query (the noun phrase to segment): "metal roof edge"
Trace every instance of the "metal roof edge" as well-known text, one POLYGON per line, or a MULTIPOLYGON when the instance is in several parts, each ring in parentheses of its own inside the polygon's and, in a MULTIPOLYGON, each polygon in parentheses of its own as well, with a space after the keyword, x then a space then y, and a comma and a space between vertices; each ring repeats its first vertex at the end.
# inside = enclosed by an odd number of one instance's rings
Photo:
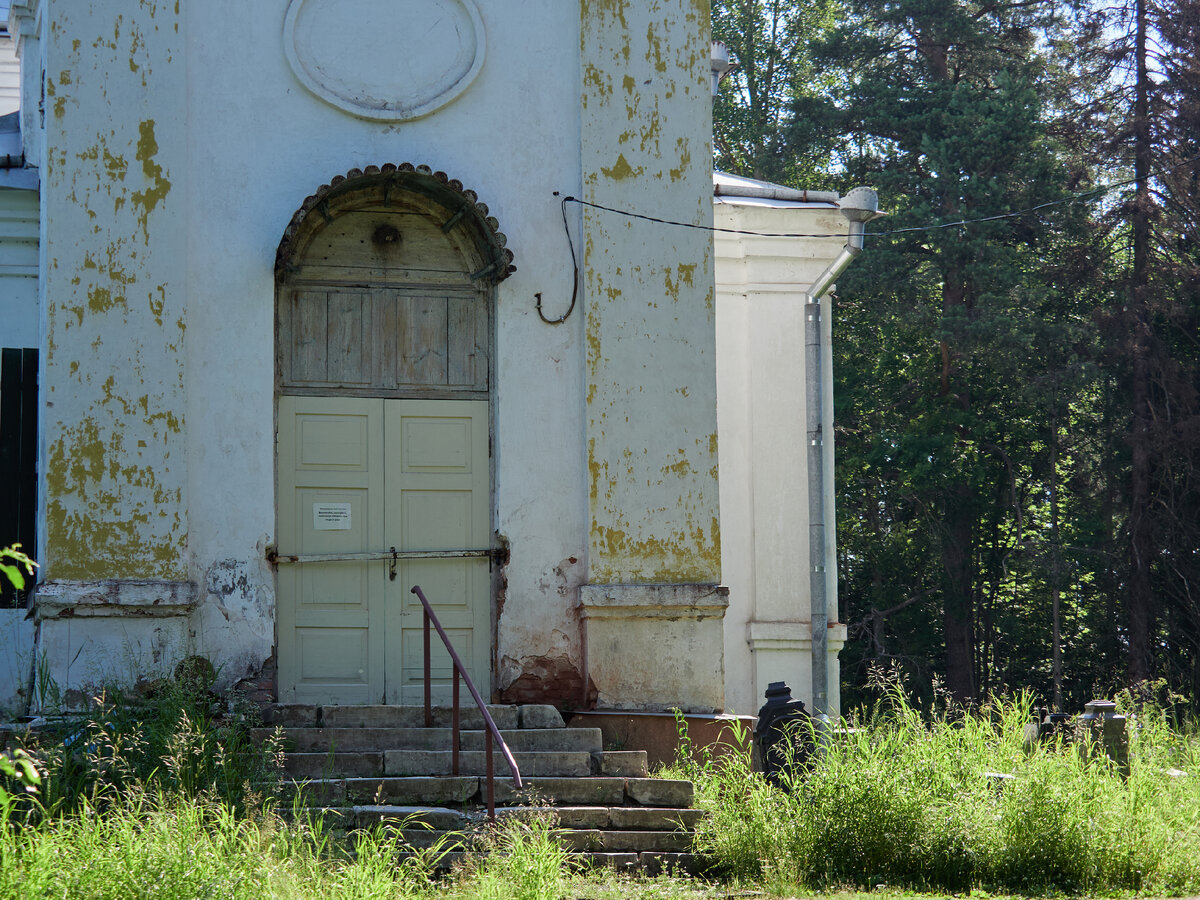
POLYGON ((722 198, 746 198, 807 203, 826 203, 836 205, 840 199, 839 193, 831 191, 815 191, 794 188, 714 170, 713 174, 714 196, 722 198))

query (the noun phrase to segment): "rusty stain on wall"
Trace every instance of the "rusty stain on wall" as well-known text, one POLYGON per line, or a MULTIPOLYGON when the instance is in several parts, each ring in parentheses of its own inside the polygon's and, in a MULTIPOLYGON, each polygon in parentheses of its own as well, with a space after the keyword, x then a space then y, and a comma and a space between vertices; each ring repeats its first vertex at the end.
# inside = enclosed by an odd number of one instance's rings
MULTIPOLYGON (((526 656, 519 659, 508 656, 504 657, 502 665, 507 668, 518 668, 521 674, 497 693, 500 703, 533 704, 550 704, 560 708, 573 709, 583 706, 583 680, 579 667, 565 655, 552 656, 526 656)), ((586 708, 594 707, 598 693, 595 684, 589 678, 586 708)))

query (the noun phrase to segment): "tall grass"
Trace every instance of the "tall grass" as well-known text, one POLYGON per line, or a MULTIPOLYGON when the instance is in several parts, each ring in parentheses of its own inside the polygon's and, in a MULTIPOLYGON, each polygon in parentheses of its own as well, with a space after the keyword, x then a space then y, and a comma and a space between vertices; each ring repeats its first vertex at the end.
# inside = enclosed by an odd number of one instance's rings
POLYGON ((1022 732, 1033 711, 1029 697, 994 702, 973 712, 923 716, 894 684, 871 719, 861 727, 839 731, 807 766, 792 769, 789 792, 774 789, 752 771, 745 755, 724 757, 694 771, 699 801, 712 814, 701 829, 699 844, 730 875, 783 886, 888 885, 956 891, 975 886, 1005 891, 1196 892, 1200 887, 1200 749, 1195 735, 1172 728, 1164 711, 1149 704, 1130 709, 1130 771, 1127 779, 1106 757, 1063 742, 1027 747, 1022 732))
POLYGON ((53 728, 29 735, 26 747, 43 769, 42 794, 37 809, 52 816, 68 813, 85 805, 97 810, 135 790, 169 796, 216 798, 239 809, 254 807, 278 794, 282 770, 281 736, 258 745, 250 739, 250 728, 259 722, 253 708, 227 713, 207 691, 184 682, 161 682, 150 698, 110 689, 92 698, 85 712, 62 717, 53 728))
POLYGON ((510 816, 492 833, 488 854, 464 881, 471 896, 486 900, 558 900, 567 886, 568 852, 555 837, 550 820, 544 816, 535 814, 527 816, 510 816))
POLYGON ((415 897, 429 893, 431 881, 427 870, 401 859, 397 842, 381 830, 359 834, 352 852, 341 852, 325 838, 320 827, 288 825, 271 813, 253 817, 237 813, 224 804, 200 799, 152 797, 135 792, 120 803, 110 803, 102 813, 85 803, 76 815, 42 821, 37 827, 11 830, 0 836, 0 898, 64 897, 91 900, 123 900, 154 897, 165 900, 216 897, 232 900, 275 898, 348 898, 354 900, 415 897))

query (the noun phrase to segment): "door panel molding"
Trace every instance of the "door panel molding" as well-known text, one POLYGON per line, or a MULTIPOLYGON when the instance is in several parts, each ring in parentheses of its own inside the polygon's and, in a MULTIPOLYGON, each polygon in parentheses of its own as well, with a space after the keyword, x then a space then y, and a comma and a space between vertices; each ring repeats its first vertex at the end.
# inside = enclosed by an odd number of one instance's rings
MULTIPOLYGON (((279 562, 278 633, 280 702, 343 704, 419 702, 422 660, 412 660, 406 648, 421 645, 422 610, 408 591, 420 583, 447 631, 467 639, 456 645, 481 691, 490 692, 490 583, 491 471, 488 456, 489 401, 283 397, 279 400, 279 543, 288 553, 275 558, 279 562)), ((435 678, 434 695, 449 697, 449 678, 443 686, 435 678)))

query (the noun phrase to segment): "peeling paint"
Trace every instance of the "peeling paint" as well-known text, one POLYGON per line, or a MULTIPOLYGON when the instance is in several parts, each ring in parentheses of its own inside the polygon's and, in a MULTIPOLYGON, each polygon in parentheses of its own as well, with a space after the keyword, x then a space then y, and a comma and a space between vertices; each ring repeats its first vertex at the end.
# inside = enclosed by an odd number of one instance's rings
MULTIPOLYGON (((713 583, 721 577, 716 453, 707 438, 716 432, 714 312, 711 305, 712 256, 710 235, 649 228, 642 223, 584 211, 584 255, 587 429, 590 583, 713 583)), ((689 221, 703 222, 711 189, 707 167, 694 164, 709 157, 707 123, 709 98, 691 88, 702 87, 707 67, 708 4, 679 0, 616 8, 584 3, 584 67, 613 73, 612 80, 596 74, 584 79, 585 195, 596 202, 689 221), (620 84, 618 96, 597 88, 620 84), (618 152, 613 162, 613 133, 618 152)))
POLYGON ((163 135, 156 128, 153 110, 180 106, 185 85, 184 72, 173 72, 155 81, 153 95, 146 93, 154 61, 170 58, 176 38, 139 29, 129 13, 115 18, 96 9, 67 7, 53 18, 45 52, 58 76, 47 80, 47 93, 56 114, 46 122, 48 151, 42 176, 47 218, 55 225, 47 234, 45 394, 55 400, 46 404, 46 577, 50 579, 187 579, 186 453, 183 433, 182 317, 169 278, 178 277, 178 255, 170 252, 175 230, 157 229, 172 186, 167 163, 176 126, 163 135), (155 255, 145 252, 154 239, 155 255))
POLYGON ((594 707, 598 691, 595 685, 589 678, 587 700, 583 696, 583 681, 579 666, 565 655, 552 656, 525 656, 518 659, 506 655, 501 662, 501 668, 520 671, 519 675, 499 690, 499 701, 503 703, 530 704, 550 704, 560 708, 572 709, 594 707))
POLYGON ((613 180, 622 180, 637 177, 643 174, 646 169, 642 166, 634 167, 630 165, 624 154, 620 154, 617 160, 612 167, 604 168, 601 169, 604 175, 613 180))
POLYGON ((47 578, 89 580, 108 578, 129 578, 183 580, 187 572, 184 560, 185 533, 179 512, 180 491, 161 485, 153 469, 145 465, 127 465, 123 434, 119 427, 105 435, 92 418, 64 431, 49 449, 47 473, 47 544, 55 550, 47 565, 47 578), (155 537, 157 527, 147 528, 152 519, 165 519, 172 527, 165 537, 155 537))
POLYGON ((159 149, 155 134, 155 120, 143 120, 139 125, 139 135, 136 158, 142 165, 143 174, 151 184, 145 191, 132 192, 131 200, 142 209, 139 220, 147 247, 149 244, 148 217, 170 191, 171 183, 163 174, 163 167, 154 160, 159 149))

